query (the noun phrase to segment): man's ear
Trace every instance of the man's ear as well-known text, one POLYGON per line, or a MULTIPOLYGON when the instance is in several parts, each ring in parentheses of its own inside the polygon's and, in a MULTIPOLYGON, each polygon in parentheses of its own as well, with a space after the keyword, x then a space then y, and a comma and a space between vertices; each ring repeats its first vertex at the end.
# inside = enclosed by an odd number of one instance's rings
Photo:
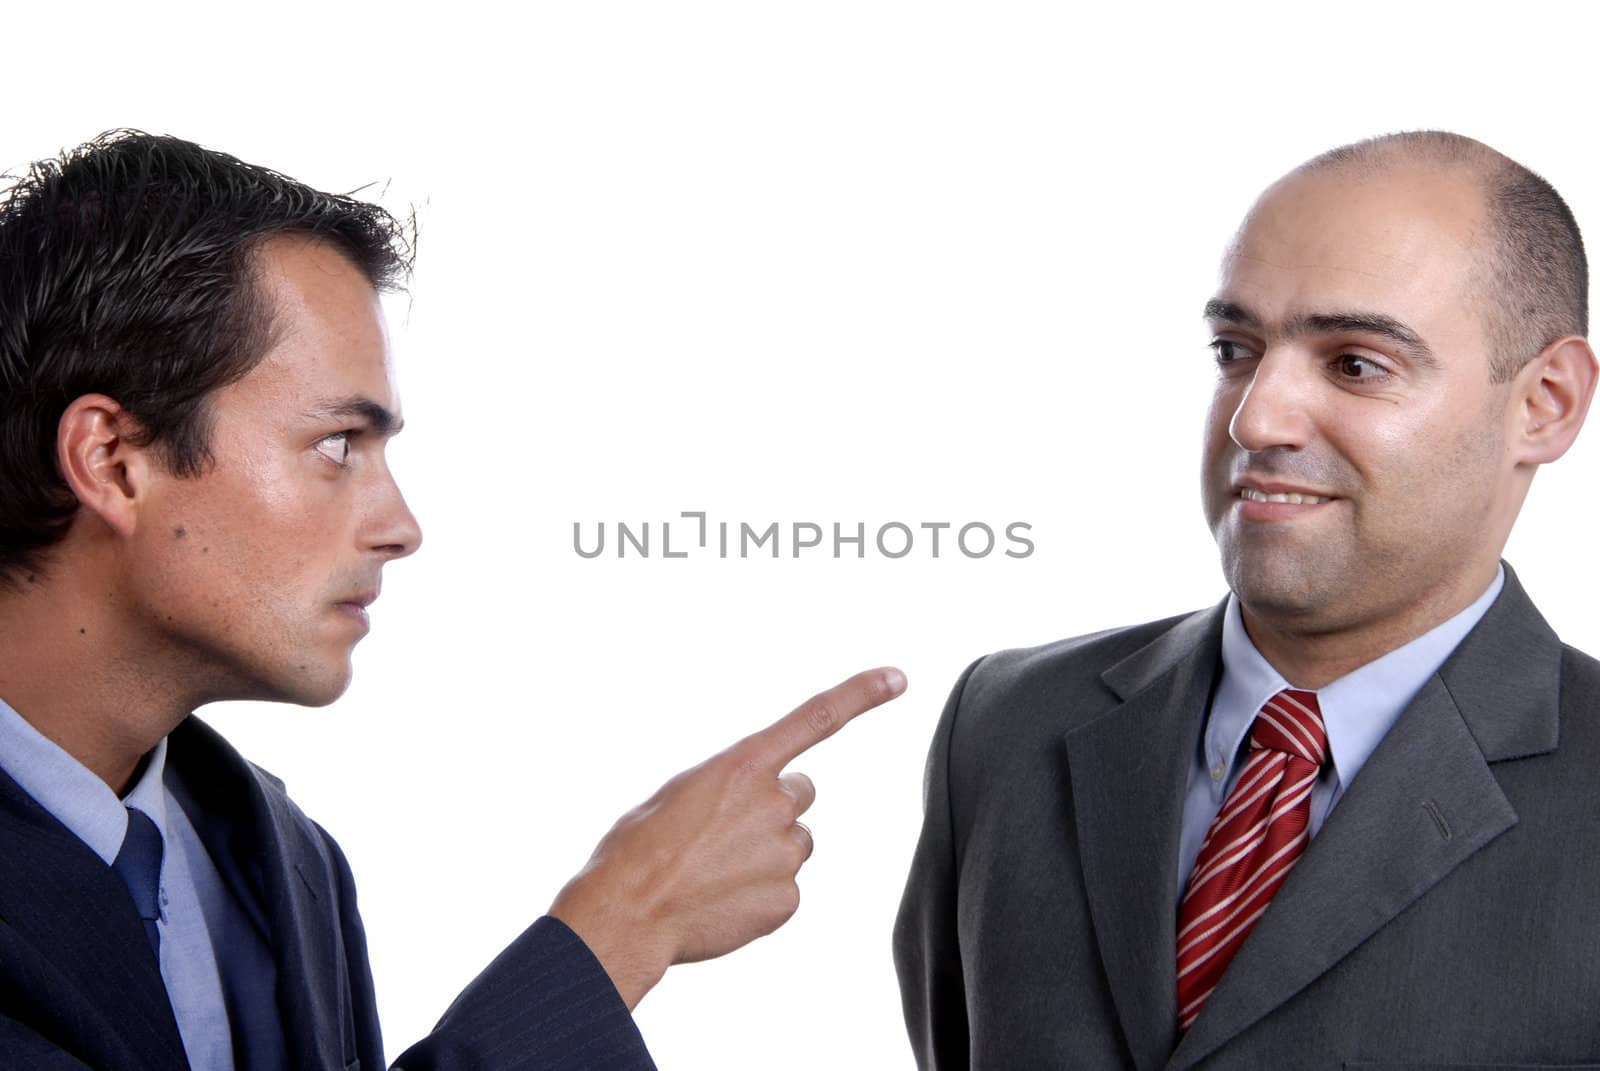
POLYGON ((1518 418, 1512 429, 1514 452, 1519 462, 1533 464, 1550 463, 1561 457, 1574 442, 1584 422, 1600 373, 1595 354, 1586 339, 1569 335, 1550 344, 1520 371, 1514 382, 1518 418))
POLYGON ((68 405, 58 424, 56 448, 59 471, 81 506, 99 516, 113 530, 126 537, 135 530, 141 493, 147 489, 154 461, 150 448, 137 444, 138 423, 113 399, 100 393, 81 396, 68 405))

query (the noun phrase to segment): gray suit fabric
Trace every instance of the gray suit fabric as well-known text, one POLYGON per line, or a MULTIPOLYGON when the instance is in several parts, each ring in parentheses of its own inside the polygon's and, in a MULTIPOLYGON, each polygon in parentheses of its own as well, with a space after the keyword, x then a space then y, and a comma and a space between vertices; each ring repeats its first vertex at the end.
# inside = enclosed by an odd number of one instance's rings
POLYGON ((1237 955, 1192 1028, 1180 1038, 1175 1023, 1176 872, 1183 792, 1220 667, 1221 606, 1193 615, 990 656, 967 668, 944 710, 928 759, 924 824, 895 928, 894 948, 911 1042, 921 1068, 1034 1069, 1600 1067, 1600 663, 1560 643, 1507 567, 1506 586, 1486 615, 1414 699, 1351 784, 1237 955))

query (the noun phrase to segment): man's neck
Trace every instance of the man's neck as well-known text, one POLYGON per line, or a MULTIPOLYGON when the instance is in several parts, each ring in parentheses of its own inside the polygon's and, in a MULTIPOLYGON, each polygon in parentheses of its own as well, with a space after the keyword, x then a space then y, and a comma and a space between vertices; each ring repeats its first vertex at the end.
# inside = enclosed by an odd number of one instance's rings
POLYGON ((21 591, 0 598, 0 696, 31 725, 107 783, 120 796, 128 789, 144 756, 191 712, 196 702, 163 669, 158 658, 119 620, 113 602, 101 591, 94 596, 64 576, 23 582, 21 591))

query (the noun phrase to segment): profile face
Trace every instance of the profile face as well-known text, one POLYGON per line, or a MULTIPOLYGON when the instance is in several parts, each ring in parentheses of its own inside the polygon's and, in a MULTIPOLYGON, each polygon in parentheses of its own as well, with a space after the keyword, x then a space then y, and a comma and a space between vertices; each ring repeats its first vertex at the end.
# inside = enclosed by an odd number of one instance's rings
POLYGON ((1463 605, 1480 593, 1500 549, 1500 520, 1515 512, 1513 465, 1506 448, 1511 389, 1491 382, 1490 356, 1473 275, 1484 208, 1469 181, 1398 164, 1389 173, 1357 177, 1339 168, 1288 177, 1262 196, 1223 262, 1220 287, 1207 312, 1219 372, 1207 423, 1203 468, 1203 502, 1228 581, 1248 613, 1298 631, 1331 631, 1372 625, 1428 605, 1463 605))
POLYGON ((368 631, 366 605, 378 596, 384 563, 415 551, 421 534, 387 466, 381 412, 399 413, 384 322, 376 293, 359 270, 331 245, 288 235, 270 240, 260 251, 258 284, 275 312, 271 349, 252 371, 211 398, 211 451, 215 462, 199 477, 179 478, 163 471, 153 477, 147 507, 140 515, 127 584, 135 610, 171 649, 184 654, 186 679, 209 698, 244 697, 321 704, 336 698, 349 683, 351 649, 368 631))

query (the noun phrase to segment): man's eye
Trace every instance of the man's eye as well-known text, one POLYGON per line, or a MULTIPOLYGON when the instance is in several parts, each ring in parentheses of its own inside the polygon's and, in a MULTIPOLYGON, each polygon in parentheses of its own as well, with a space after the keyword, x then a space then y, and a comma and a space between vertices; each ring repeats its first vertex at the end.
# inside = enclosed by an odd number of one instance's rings
POLYGON ((1388 374, 1385 368, 1373 361, 1355 354, 1343 354, 1338 357, 1338 371, 1343 378, 1357 380, 1371 380, 1388 374))
POLYGON ((343 431, 325 437, 316 443, 316 449, 331 461, 342 466, 347 462, 350 451, 350 442, 351 432, 343 431))
POLYGON ((1246 347, 1239 343, 1227 340, 1217 339, 1211 342, 1210 346, 1213 351, 1218 364, 1227 364, 1235 361, 1247 359, 1253 356, 1252 352, 1246 347))

